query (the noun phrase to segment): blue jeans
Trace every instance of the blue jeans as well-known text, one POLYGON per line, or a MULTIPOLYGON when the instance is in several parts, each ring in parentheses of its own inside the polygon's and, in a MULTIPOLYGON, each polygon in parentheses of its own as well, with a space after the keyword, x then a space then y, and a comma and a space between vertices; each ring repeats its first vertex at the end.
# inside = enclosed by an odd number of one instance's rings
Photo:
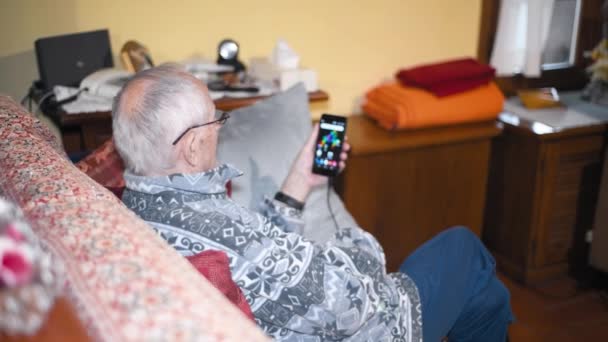
POLYGON ((478 237, 466 228, 456 227, 444 231, 425 243, 410 255, 400 267, 400 271, 407 274, 417 285, 422 305, 423 337, 425 341, 436 342, 447 336, 450 342, 455 341, 505 342, 508 324, 514 319, 510 308, 510 293, 495 275, 495 261, 478 237))

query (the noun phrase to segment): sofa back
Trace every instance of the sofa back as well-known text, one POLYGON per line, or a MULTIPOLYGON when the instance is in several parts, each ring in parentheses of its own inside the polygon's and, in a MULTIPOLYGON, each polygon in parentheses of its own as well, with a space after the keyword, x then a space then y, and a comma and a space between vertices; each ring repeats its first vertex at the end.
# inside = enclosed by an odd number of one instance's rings
POLYGON ((231 304, 183 258, 172 249, 143 222, 132 213, 112 194, 73 166, 52 135, 42 124, 9 98, 0 95, 0 194, 18 204, 41 240, 66 268, 66 294, 94 339, 106 341, 126 341, 130 340, 171 341, 221 340, 248 341, 265 340, 265 336, 231 304))

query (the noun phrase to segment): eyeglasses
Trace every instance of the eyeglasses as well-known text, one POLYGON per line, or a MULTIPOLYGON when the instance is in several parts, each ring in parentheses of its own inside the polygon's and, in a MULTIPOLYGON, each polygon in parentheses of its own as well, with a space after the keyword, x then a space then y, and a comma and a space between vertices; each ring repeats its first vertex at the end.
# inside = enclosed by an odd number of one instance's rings
POLYGON ((227 112, 221 112, 221 114, 217 120, 215 120, 202 124, 192 126, 188 128, 181 134, 176 138, 172 144, 172 145, 176 145, 183 136, 188 132, 193 129, 213 124, 218 123, 221 125, 225 124, 225 123, 231 115, 227 112))

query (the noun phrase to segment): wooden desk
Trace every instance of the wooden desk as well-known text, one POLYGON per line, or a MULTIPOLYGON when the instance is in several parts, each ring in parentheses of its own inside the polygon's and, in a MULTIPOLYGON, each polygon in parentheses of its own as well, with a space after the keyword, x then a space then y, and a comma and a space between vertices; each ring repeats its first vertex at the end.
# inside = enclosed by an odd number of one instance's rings
POLYGON ((372 233, 384 247, 389 271, 395 271, 406 257, 416 248, 440 231, 455 225, 465 225, 477 234, 481 233, 491 139, 501 132, 495 121, 397 132, 390 132, 378 127, 370 118, 363 116, 349 117, 347 132, 352 149, 347 166, 337 185, 346 206, 360 226, 372 233))
MULTIPOLYGON (((61 111, 54 114, 49 115, 61 130, 63 143, 66 152, 70 153, 88 151, 92 150, 97 147, 110 138, 112 133, 111 112, 99 112, 76 114, 68 114, 61 111)), ((214 101, 217 109, 227 111, 251 105, 267 96, 255 96, 257 97, 239 98, 222 98, 214 101)), ((321 90, 309 93, 309 102, 325 101, 329 99, 329 95, 324 91, 321 90)))
POLYGON ((588 246, 585 241, 585 233, 591 230, 596 203, 608 125, 600 122, 582 127, 567 129, 554 129, 540 122, 510 114, 502 118, 504 125, 504 133, 493 141, 489 183, 484 226, 484 240, 495 256, 502 271, 524 283, 536 283, 585 268, 588 263, 588 246))

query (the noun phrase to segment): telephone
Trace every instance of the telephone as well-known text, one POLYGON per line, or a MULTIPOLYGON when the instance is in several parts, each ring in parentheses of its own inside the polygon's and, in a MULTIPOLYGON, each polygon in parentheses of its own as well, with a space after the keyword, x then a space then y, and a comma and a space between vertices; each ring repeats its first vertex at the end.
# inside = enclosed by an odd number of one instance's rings
POLYGON ((89 75, 82 80, 80 84, 80 91, 93 95, 110 98, 115 97, 123 86, 133 74, 133 73, 123 70, 112 68, 104 68, 106 69, 101 69, 89 75))
POLYGON ((35 81, 29 89, 27 94, 20 102, 25 105, 26 101, 31 112, 33 100, 41 112, 54 112, 60 107, 68 113, 76 113, 102 111, 107 111, 111 110, 112 102, 113 98, 118 94, 124 84, 132 77, 133 73, 123 70, 112 68, 104 68, 90 74, 81 81, 78 88, 60 85, 55 85, 52 89, 48 90, 43 89, 40 81, 35 81))
POLYGON ((77 113, 103 111, 111 111, 112 101, 126 82, 134 74, 127 71, 111 68, 107 68, 101 69, 89 75, 82 80, 79 88, 56 85, 51 92, 46 95, 38 103, 39 107, 49 95, 54 101, 47 104, 56 108, 60 106, 68 113, 77 113))

